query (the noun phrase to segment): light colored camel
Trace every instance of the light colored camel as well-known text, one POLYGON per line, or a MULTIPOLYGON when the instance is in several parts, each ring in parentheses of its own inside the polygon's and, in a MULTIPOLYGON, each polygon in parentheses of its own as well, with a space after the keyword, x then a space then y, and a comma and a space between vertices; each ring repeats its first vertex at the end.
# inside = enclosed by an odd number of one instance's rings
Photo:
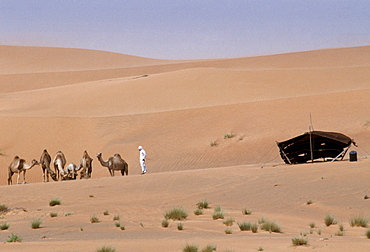
POLYGON ((87 179, 91 178, 92 170, 92 163, 93 159, 89 156, 86 150, 85 149, 83 156, 80 160, 80 164, 82 171, 81 169, 80 175, 80 179, 84 179, 83 178, 87 179))
POLYGON ((19 156, 15 156, 8 168, 8 175, 9 173, 8 180, 8 185, 11 185, 12 183, 12 177, 14 173, 18 173, 17 182, 19 185, 20 173, 23 172, 23 183, 27 182, 25 180, 26 171, 32 168, 36 165, 39 165, 39 162, 34 159, 32 160, 31 164, 26 164, 24 159, 20 159, 19 156))
POLYGON ((126 175, 124 174, 128 175, 128 165, 126 161, 121 158, 120 154, 116 153, 113 157, 108 157, 110 158, 106 161, 105 162, 102 158, 102 153, 99 153, 96 155, 102 166, 107 167, 111 176, 114 176, 114 172, 117 171, 121 171, 122 176, 126 175))
POLYGON ((62 180, 64 176, 65 178, 65 172, 64 168, 66 164, 66 160, 64 154, 60 151, 58 151, 55 156, 53 162, 54 168, 57 175, 57 180, 59 180, 60 175, 61 177, 62 180))
POLYGON ((72 163, 68 164, 65 168, 65 170, 66 174, 64 178, 66 180, 75 180, 78 174, 78 172, 82 167, 81 165, 77 166, 76 164, 72 163))
POLYGON ((42 167, 43 175, 43 182, 49 182, 49 174, 55 182, 56 180, 57 182, 56 174, 50 169, 51 157, 45 148, 40 158, 40 162, 39 162, 42 167))

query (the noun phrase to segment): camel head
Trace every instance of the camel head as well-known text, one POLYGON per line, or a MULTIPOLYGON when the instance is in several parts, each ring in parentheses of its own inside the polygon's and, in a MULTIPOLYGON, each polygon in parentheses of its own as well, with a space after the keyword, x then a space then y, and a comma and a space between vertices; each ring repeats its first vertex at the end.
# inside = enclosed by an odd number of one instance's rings
POLYGON ((40 165, 40 164, 37 160, 33 159, 31 163, 32 166, 36 165, 40 165))
POLYGON ((95 155, 97 156, 95 157, 100 158, 102 155, 102 153, 99 153, 95 155))

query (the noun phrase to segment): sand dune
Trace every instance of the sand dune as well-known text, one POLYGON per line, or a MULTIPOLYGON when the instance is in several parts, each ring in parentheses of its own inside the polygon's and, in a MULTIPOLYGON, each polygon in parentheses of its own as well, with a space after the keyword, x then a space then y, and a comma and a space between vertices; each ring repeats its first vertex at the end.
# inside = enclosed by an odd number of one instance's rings
POLYGON ((12 226, 8 231, 0 231, 0 240, 5 240, 11 232, 19 233, 25 240, 19 244, 2 244, 0 249, 6 251, 49 250, 59 243, 66 247, 59 251, 91 251, 104 244, 113 245, 120 251, 181 251, 185 243, 197 243, 203 247, 209 244, 217 244, 217 251, 256 251, 260 245, 266 251, 280 251, 295 250, 291 246, 291 238, 309 230, 308 224, 313 221, 319 226, 309 235, 309 247, 326 251, 365 251, 369 243, 363 234, 367 229, 350 227, 348 221, 355 213, 370 216, 368 201, 363 199, 368 189, 370 138, 369 108, 370 102, 369 61, 370 47, 343 48, 247 58, 183 61, 158 60, 98 51, 54 48, 0 46, 0 128, 0 166, 1 203, 14 209, 3 217, 12 226), (360 147, 350 147, 358 153, 359 162, 348 162, 348 156, 341 162, 286 166, 280 158, 274 141, 283 141, 307 131, 312 115, 314 129, 340 132, 354 138, 360 147), (52 156, 59 150, 64 152, 68 162, 78 163, 85 149, 93 159, 93 180, 81 181, 41 183, 41 168, 37 166, 26 173, 27 185, 7 186, 7 168, 15 154, 27 160, 38 159, 45 147, 52 156), (192 211, 197 201, 205 198, 209 199, 213 206, 220 205, 237 221, 257 221, 262 215, 275 220, 283 226, 283 233, 277 234, 261 231, 257 234, 240 232, 234 223, 232 235, 225 235, 223 221, 212 221, 210 208, 203 216, 193 216, 192 211), (111 178, 106 168, 101 166, 95 156, 100 151, 105 159, 118 152, 129 164, 129 176, 111 178), (190 211, 184 232, 177 231, 175 222, 167 230, 159 226, 165 210, 180 204, 190 211), (338 226, 324 227, 323 219, 327 213, 335 213, 345 227, 346 235, 342 237, 335 236, 338 226), (143 145, 148 153, 148 175, 140 176, 137 145, 143 145), (39 216, 46 222, 41 230, 24 229, 32 218, 39 216), (122 221, 127 227, 126 231, 118 230, 111 221, 113 213, 125 216, 122 221), (46 203, 53 197, 62 197, 63 205, 52 209, 46 203), (103 219, 102 223, 92 225, 88 220, 94 213, 103 219), (51 211, 75 213, 70 216, 49 217, 51 211), (251 207, 254 212, 250 217, 241 215, 242 207, 251 207), (223 135, 232 133, 236 136, 226 140, 223 135), (304 203, 310 199, 315 202, 311 207, 304 203), (107 208, 112 214, 108 216, 101 215, 107 208), (317 234, 318 228, 322 229, 322 235, 317 234))

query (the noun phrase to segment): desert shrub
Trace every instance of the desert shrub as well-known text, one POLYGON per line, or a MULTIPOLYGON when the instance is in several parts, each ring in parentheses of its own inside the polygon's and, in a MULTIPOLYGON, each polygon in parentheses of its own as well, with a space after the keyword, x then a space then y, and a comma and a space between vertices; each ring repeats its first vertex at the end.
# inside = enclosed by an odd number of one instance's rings
POLYGON ((167 228, 169 226, 169 222, 168 219, 163 219, 161 225, 163 226, 161 227, 167 228))
POLYGON ((99 218, 95 215, 93 215, 92 217, 91 215, 90 222, 92 223, 96 223, 100 222, 99 218))
POLYGON ((205 209, 209 208, 209 204, 208 200, 203 200, 201 201, 196 204, 199 209, 205 209))
POLYGON ((31 225, 32 229, 36 229, 40 228, 41 224, 42 224, 42 220, 40 218, 36 218, 36 219, 31 220, 31 225))
POLYGON ((365 235, 369 240, 370 238, 370 229, 368 229, 365 234, 365 235))
POLYGON ((337 222, 334 217, 333 215, 329 214, 327 215, 326 216, 324 220, 326 226, 328 226, 336 224, 337 222))
POLYGON ((120 227, 122 225, 118 222, 116 222, 114 223, 116 227, 120 227))
POLYGON ((313 201, 311 200, 309 200, 305 203, 308 205, 313 204, 313 201))
POLYGON ((246 208, 242 210, 242 214, 244 215, 248 215, 252 214, 252 211, 248 209, 246 209, 246 208))
POLYGON ((183 224, 182 223, 178 223, 177 226, 178 231, 179 230, 183 230, 183 224))
POLYGON ((207 245, 206 247, 202 249, 202 252, 211 252, 216 251, 216 246, 212 245, 207 245))
POLYGON ((220 219, 224 219, 224 214, 220 206, 218 206, 214 208, 214 212, 212 216, 214 220, 220 219))
POLYGON ((339 231, 344 231, 344 229, 343 224, 340 224, 339 227, 339 231))
POLYGON ((67 213, 63 213, 63 217, 64 216, 74 215, 74 212, 65 212, 67 213))
POLYGON ((321 229, 318 229, 317 232, 318 235, 321 235, 322 232, 321 229))
POLYGON ((167 213, 163 216, 167 219, 177 220, 181 220, 186 219, 188 215, 186 211, 181 207, 177 208, 175 208, 166 212, 167 213))
POLYGON ((232 226, 235 221, 233 218, 228 218, 227 220, 223 221, 223 225, 224 224, 227 226, 232 226))
POLYGON ((22 238, 17 235, 12 233, 9 237, 8 235, 8 239, 6 241, 10 243, 11 242, 21 242, 22 240, 22 238))
POLYGON ((50 215, 50 217, 54 218, 52 217, 57 217, 58 215, 59 214, 55 212, 51 212, 50 215))
POLYGON ((262 224, 266 222, 265 216, 264 218, 263 216, 258 220, 258 224, 262 224))
POLYGON ((336 236, 344 236, 344 232, 343 231, 339 231, 334 234, 336 236))
POLYGON ((109 211, 107 210, 102 213, 105 215, 109 215, 109 211))
POLYGON ((191 244, 186 244, 183 249, 183 252, 198 252, 198 245, 193 244, 189 245, 191 244))
POLYGON ((307 245, 308 241, 307 238, 299 237, 294 237, 296 238, 292 238, 292 245, 295 246, 300 246, 307 245))
POLYGON ((259 251, 264 251, 262 247, 260 247, 256 250, 259 251))
POLYGON ((119 221, 120 220, 120 216, 119 215, 115 215, 113 218, 113 221, 119 221))
POLYGON ((61 205, 61 203, 60 199, 56 198, 54 199, 52 199, 49 203, 50 206, 61 205))
POLYGON ((224 135, 224 139, 227 139, 235 137, 235 134, 233 133, 228 133, 224 135))
POLYGON ((218 145, 217 141, 212 141, 210 142, 210 146, 214 147, 212 146, 217 146, 218 145))
POLYGON ((356 226, 357 227, 367 227, 369 220, 366 218, 362 216, 356 216, 352 218, 351 218, 350 222, 350 226, 352 227, 356 226))
POLYGON ((261 228, 263 230, 271 232, 279 233, 281 232, 281 228, 280 225, 273 221, 264 221, 266 222, 262 223, 261 228))
POLYGON ((312 222, 308 225, 312 228, 314 228, 316 226, 314 222, 312 222))
POLYGON ((239 229, 242 231, 249 231, 251 227, 251 223, 249 222, 245 222, 241 223, 238 223, 239 229))
POLYGON ((89 197, 92 198, 95 196, 91 194, 90 193, 89 197))
POLYGON ((7 206, 4 204, 0 204, 0 213, 5 212, 9 210, 8 206, 7 206))
POLYGON ((10 225, 7 223, 2 223, 0 226, 0 230, 8 230, 8 229, 10 225))
POLYGON ((114 247, 110 246, 104 246, 99 248, 95 251, 98 252, 115 252, 116 250, 114 247))
POLYGON ((121 230, 125 230, 125 225, 121 224, 120 227, 121 230))
POLYGON ((225 230, 225 234, 232 234, 232 229, 228 228, 226 229, 225 230))
POLYGON ((257 233, 258 229, 258 225, 256 223, 252 223, 250 227, 250 228, 253 233, 257 233))
POLYGON ((203 209, 201 209, 197 208, 194 212, 195 215, 202 215, 203 213, 203 209))

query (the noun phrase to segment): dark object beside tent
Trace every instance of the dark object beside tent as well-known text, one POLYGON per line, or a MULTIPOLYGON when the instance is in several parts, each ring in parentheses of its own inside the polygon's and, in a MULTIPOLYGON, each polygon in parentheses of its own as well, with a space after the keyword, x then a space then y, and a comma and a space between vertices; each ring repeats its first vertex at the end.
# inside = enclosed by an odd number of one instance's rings
POLYGON ((352 142, 355 146, 356 145, 354 141, 347 136, 340 133, 332 132, 315 131, 311 131, 283 142, 276 142, 280 150, 280 154, 285 163, 289 164, 304 163, 308 161, 312 161, 316 159, 323 158, 323 159, 330 158, 335 161, 338 158, 343 158, 352 142))

